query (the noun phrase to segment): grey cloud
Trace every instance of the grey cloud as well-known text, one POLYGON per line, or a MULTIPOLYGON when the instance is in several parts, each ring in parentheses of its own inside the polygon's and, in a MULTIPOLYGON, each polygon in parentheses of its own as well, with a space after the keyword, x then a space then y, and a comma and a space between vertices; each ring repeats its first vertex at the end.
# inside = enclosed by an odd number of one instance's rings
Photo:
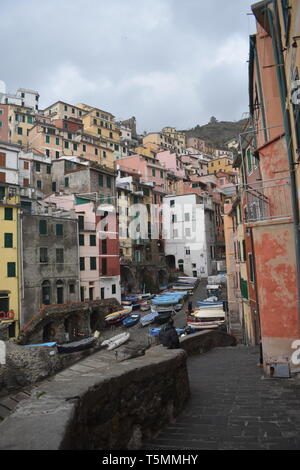
POLYGON ((39 0, 15 1, 1 0, 1 19, 0 40, 3 45, 0 66, 0 79, 5 81, 10 92, 22 86, 39 90, 41 94, 41 106, 46 107, 58 98, 76 103, 85 102, 110 111, 117 117, 125 118, 133 115, 137 117, 139 131, 160 129, 163 125, 173 125, 179 128, 186 128, 207 122, 211 115, 215 115, 220 119, 239 119, 242 112, 248 110, 246 61, 248 57, 248 35, 254 33, 253 20, 245 14, 250 11, 251 3, 247 0, 126 0, 113 0, 109 2, 102 0, 39 0))

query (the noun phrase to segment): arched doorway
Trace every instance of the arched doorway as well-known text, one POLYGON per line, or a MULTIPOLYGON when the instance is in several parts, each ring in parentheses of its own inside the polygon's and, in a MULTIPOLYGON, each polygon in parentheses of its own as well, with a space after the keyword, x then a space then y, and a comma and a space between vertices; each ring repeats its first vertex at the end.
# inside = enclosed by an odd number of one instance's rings
POLYGON ((173 255, 167 255, 166 258, 166 262, 167 266, 170 270, 174 270, 176 269, 175 256, 173 255))
POLYGON ((184 261, 183 259, 179 259, 178 262, 178 269, 182 272, 184 272, 184 261))
POLYGON ((47 342, 52 341, 55 337, 56 333, 55 326, 53 322, 49 322, 51 323, 46 324, 43 329, 43 342, 47 342))
POLYGON ((121 285, 123 293, 128 293, 132 292, 133 289, 134 291, 135 284, 135 280, 132 272, 130 268, 126 266, 121 266, 121 285))
POLYGON ((50 305, 51 301, 51 286, 49 281, 44 281, 42 284, 42 304, 46 305, 50 305))

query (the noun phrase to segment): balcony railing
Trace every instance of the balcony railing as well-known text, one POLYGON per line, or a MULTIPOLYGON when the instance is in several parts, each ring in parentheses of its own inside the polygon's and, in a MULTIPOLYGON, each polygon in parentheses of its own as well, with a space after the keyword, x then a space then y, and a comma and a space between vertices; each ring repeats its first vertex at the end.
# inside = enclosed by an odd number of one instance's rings
POLYGON ((247 203, 245 211, 245 218, 246 222, 253 222, 278 219, 292 217, 291 191, 289 178, 282 178, 265 181, 261 181, 256 183, 251 183, 246 189, 246 201, 247 203))

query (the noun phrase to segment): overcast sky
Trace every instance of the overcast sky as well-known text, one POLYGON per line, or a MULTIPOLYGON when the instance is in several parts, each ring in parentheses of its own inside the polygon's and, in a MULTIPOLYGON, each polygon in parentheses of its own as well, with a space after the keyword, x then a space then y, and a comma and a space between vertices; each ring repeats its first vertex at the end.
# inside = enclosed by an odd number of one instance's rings
POLYGON ((136 116, 139 132, 160 130, 163 126, 173 126, 179 129, 185 129, 204 124, 214 115, 219 120, 239 120, 248 109, 248 99, 247 62, 249 54, 249 35, 255 32, 254 18, 247 15, 253 2, 246 0, 39 0, 0 0, 1 25, 0 30, 1 55, 0 64, 0 80, 5 80, 7 92, 13 93, 20 87, 35 89, 40 92, 40 105, 42 109, 59 99, 74 104, 83 102, 111 112, 118 120, 136 116))

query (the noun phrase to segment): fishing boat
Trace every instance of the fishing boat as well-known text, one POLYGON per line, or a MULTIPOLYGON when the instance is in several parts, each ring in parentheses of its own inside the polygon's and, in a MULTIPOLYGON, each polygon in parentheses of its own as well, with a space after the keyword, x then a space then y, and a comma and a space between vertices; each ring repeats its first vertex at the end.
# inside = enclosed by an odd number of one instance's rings
POLYGON ((202 330, 205 329, 214 329, 220 326, 225 323, 225 313, 222 307, 210 308, 202 308, 196 309, 193 313, 187 316, 187 324, 193 328, 202 330))
POLYGON ((148 325, 154 322, 155 318, 158 316, 158 312, 152 312, 140 318, 140 322, 143 327, 148 325))
POLYGON ((130 315, 122 321, 123 326, 128 327, 130 327, 136 325, 139 321, 141 317, 142 316, 138 313, 134 313, 130 315))
POLYGON ((44 343, 36 344, 31 344, 25 345, 23 346, 30 347, 46 349, 52 348, 56 346, 58 344, 55 342, 48 342, 44 343))
POLYGON ((182 307, 184 298, 186 294, 186 291, 182 292, 176 291, 171 292, 167 292, 163 294, 157 296, 153 299, 151 303, 151 310, 160 313, 166 313, 168 312, 173 314, 174 310, 179 311, 182 307))
POLYGON ((132 309, 131 310, 127 308, 116 312, 114 312, 108 315, 104 318, 106 325, 116 325, 121 323, 123 319, 124 319, 131 313, 132 309))
POLYGON ((175 315, 174 311, 173 310, 170 312, 158 312, 158 314, 155 318, 154 322, 158 324, 163 324, 165 323, 175 315))
POLYGON ((90 337, 81 340, 62 344, 57 344, 57 351, 60 353, 69 353, 76 352, 88 349, 92 347, 96 344, 97 340, 95 337, 90 337))
POLYGON ((129 340, 130 336, 130 334, 126 332, 123 333, 115 336, 102 342, 101 345, 103 347, 107 347, 107 350, 112 350, 117 348, 129 340))
POLYGON ((221 285, 218 285, 208 284, 206 287, 208 294, 208 296, 217 296, 219 298, 220 293, 221 289, 221 285))
POLYGON ((151 306, 151 305, 148 301, 146 302, 145 303, 141 305, 140 310, 142 311, 146 311, 150 310, 151 306))
MULTIPOLYGON (((179 337, 180 336, 187 334, 192 334, 196 332, 196 329, 188 327, 184 327, 186 328, 176 328, 176 331, 179 337)), ((151 336, 158 337, 161 330, 161 328, 157 327, 155 328, 149 328, 149 335, 151 336)))

